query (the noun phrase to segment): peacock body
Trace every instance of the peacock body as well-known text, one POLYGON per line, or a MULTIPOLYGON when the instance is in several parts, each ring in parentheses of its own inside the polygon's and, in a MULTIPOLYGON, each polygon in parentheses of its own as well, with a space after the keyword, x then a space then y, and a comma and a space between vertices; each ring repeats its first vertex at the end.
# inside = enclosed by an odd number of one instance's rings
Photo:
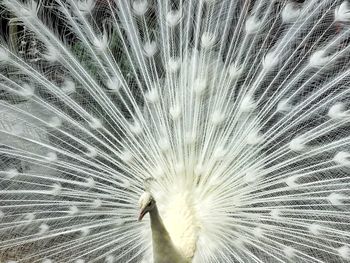
POLYGON ((0 0, 3 29, 0 44, 0 262, 82 263, 87 262, 152 262, 156 263, 255 262, 347 262, 350 258, 350 44, 350 3, 342 0, 186 0, 0 0))

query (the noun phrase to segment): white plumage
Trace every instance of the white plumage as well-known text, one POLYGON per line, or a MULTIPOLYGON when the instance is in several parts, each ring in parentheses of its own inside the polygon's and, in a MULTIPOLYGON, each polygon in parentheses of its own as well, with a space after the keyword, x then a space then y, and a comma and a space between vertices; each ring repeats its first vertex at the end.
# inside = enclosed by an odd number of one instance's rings
POLYGON ((140 203, 140 208, 141 210, 139 220, 141 220, 145 213, 149 212, 151 221, 151 226, 153 245, 153 257, 155 263, 178 262, 180 263, 191 262, 196 250, 197 241, 200 228, 199 222, 196 216, 196 210, 193 200, 193 194, 181 192, 173 193, 169 193, 169 198, 160 202, 167 205, 160 208, 164 212, 162 218, 160 215, 157 204, 153 203, 153 197, 150 193, 146 192, 141 196, 140 203), (150 209, 150 202, 152 206, 150 209))
POLYGON ((349 87, 350 29, 350 3, 342 0, 80 0, 0 0, 3 32, 0 41, 0 262, 84 263, 89 262, 197 263, 214 262, 260 263, 291 262, 348 262, 350 252, 350 91, 349 87))

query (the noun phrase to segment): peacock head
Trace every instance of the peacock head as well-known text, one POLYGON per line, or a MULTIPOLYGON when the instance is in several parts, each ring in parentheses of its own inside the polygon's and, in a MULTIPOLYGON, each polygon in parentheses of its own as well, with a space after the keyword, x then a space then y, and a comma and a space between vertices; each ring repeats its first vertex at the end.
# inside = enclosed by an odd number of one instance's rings
POLYGON ((156 202, 151 194, 152 193, 145 191, 141 196, 139 200, 140 213, 139 214, 138 221, 141 221, 143 217, 155 207, 156 203, 156 202))

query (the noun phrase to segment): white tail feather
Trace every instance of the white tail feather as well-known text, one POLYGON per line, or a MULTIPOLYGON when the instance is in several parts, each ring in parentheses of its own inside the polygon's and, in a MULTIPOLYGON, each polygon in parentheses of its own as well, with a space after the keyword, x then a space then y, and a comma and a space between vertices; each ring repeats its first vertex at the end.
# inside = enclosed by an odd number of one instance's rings
POLYGON ((204 0, 179 1, 159 0, 106 1, 78 0, 35 1, 0 0, 5 25, 0 42, 0 262, 152 262, 160 256, 152 248, 172 244, 177 250, 172 259, 161 259, 165 262, 184 257, 189 262, 339 262, 349 258, 350 195, 349 62, 350 9, 348 1, 338 0, 280 1, 258 0, 254 1, 204 0), (168 236, 165 243, 152 245, 152 232, 146 215, 143 222, 137 222, 139 197, 144 190, 149 191, 155 199, 168 236))

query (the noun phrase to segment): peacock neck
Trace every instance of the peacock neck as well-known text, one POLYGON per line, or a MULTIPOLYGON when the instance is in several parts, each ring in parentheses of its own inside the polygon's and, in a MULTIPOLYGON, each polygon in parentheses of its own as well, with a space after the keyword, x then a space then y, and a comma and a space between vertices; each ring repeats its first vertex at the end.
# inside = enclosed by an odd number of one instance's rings
POLYGON ((176 249, 173 244, 169 234, 164 225, 159 213, 157 206, 155 206, 150 212, 151 228, 152 232, 153 252, 154 263, 169 263, 170 258, 172 263, 184 263, 186 262, 176 249))
POLYGON ((170 237, 167 231, 159 214, 159 212, 157 206, 156 206, 150 211, 150 215, 151 223, 152 233, 157 233, 162 234, 163 237, 168 237, 170 240, 170 237))

